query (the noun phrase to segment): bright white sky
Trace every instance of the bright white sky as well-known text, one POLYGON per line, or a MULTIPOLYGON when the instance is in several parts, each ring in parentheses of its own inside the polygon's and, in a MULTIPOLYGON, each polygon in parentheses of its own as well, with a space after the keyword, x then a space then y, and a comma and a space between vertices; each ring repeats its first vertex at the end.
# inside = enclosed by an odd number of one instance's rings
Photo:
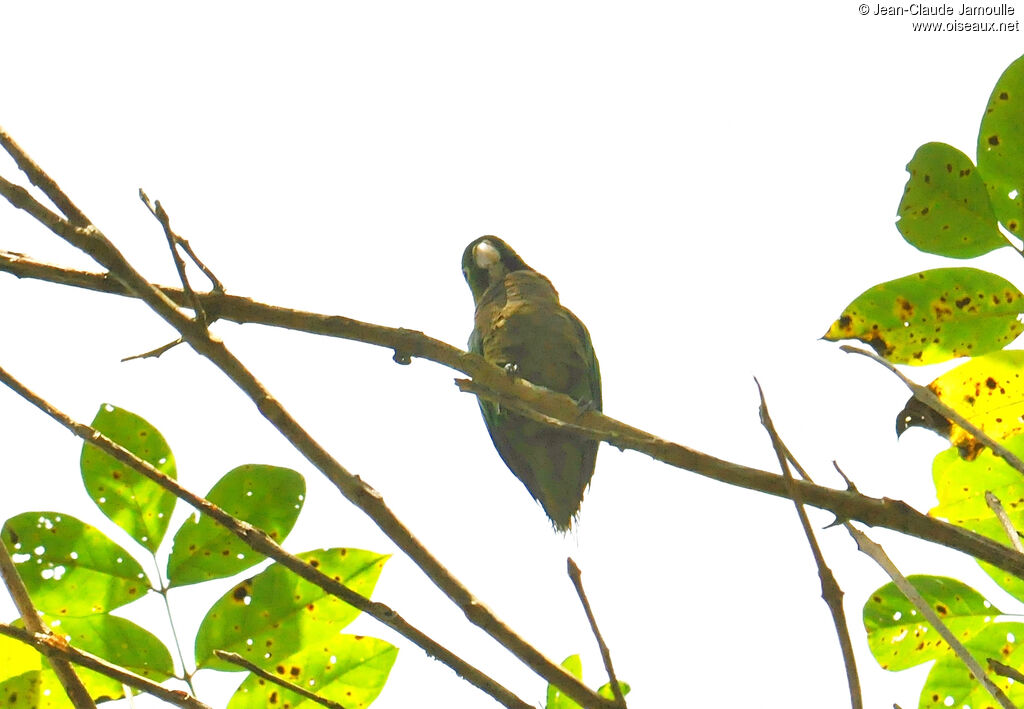
MULTIPOLYGON (((942 441, 917 429, 897 445, 892 425, 908 393, 884 370, 818 339, 851 298, 877 282, 949 262, 911 249, 892 226, 909 159, 921 143, 941 139, 973 156, 977 127, 993 82, 1022 49, 1021 34, 913 33, 909 17, 860 16, 855 1, 715 4, 572 2, 210 3, 23 3, 4 10, 2 123, 144 272, 159 283, 175 282, 162 235, 135 195, 139 186, 164 203, 177 227, 233 293, 283 305, 412 328, 462 346, 472 325, 472 299, 459 271, 463 246, 480 234, 498 234, 555 283, 565 303, 587 323, 601 362, 607 414, 722 458, 775 470, 774 455, 758 421, 753 376, 760 378, 782 437, 821 483, 840 485, 829 464, 836 458, 863 492, 931 508, 930 461, 942 441)), ((379 489, 393 509, 485 603, 555 661, 579 651, 591 686, 605 682, 598 654, 564 569, 566 554, 576 558, 621 677, 632 684, 631 706, 845 706, 846 683, 831 623, 793 506, 603 446, 578 533, 561 539, 491 447, 474 401, 451 384, 455 373, 425 361, 398 368, 385 349, 267 329, 218 324, 216 331, 340 462, 379 489)), ((295 467, 308 478, 309 498, 288 549, 349 546, 394 553, 394 546, 293 451, 213 367, 182 347, 157 360, 118 362, 170 340, 170 331, 141 306, 119 299, 0 276, 4 321, 0 363, 75 417, 88 421, 104 400, 135 411, 162 429, 177 456, 180 480, 201 493, 234 466, 253 461, 295 467)), ((30 509, 67 511, 110 531, 79 482, 77 441, 12 395, 0 390, 3 439, 0 519, 30 509)), ((375 596, 534 703, 542 703, 546 685, 461 617, 407 559, 397 554, 386 567, 375 596)), ((915 706, 925 669, 894 675, 880 670, 868 654, 859 615, 866 594, 887 580, 839 528, 819 536, 846 598, 868 706, 915 706)), ((374 707, 489 706, 487 698, 375 622, 361 618, 351 628, 401 645, 391 682, 374 707)), ((1005 610, 1021 612, 969 559, 876 530, 903 572, 953 574, 979 588, 1005 610)), ((0 205, 0 247, 82 268, 92 264, 22 215, 0 205)), ((225 582, 174 593, 180 630, 188 638, 225 582)), ((221 707, 240 678, 203 672, 196 679, 204 700, 221 707)), ((1021 284, 1019 259, 1006 250, 976 262, 1021 284)), ((166 635, 159 604, 151 597, 125 613, 166 635)), ((13 605, 0 598, 0 617, 14 618, 13 605)))

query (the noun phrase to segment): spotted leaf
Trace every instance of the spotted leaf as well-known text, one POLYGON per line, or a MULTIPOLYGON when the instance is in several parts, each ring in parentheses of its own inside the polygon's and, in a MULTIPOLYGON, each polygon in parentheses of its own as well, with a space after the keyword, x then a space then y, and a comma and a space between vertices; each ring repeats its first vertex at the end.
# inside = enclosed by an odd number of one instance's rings
POLYGON ((910 175, 898 211, 897 227, 906 240, 921 251, 957 258, 971 258, 1010 244, 1000 231, 985 185, 970 159, 957 149, 943 143, 927 143, 919 148, 907 166, 910 175))
POLYGON ((1012 63, 999 78, 992 92, 979 129, 977 153, 978 168, 988 188, 990 201, 998 218, 1009 231, 1018 236, 1024 235, 1024 56, 1012 63))
MULTIPOLYGON (((214 649, 236 652, 258 665, 271 668, 275 662, 335 635, 359 614, 359 610, 276 564, 239 584, 215 602, 202 622, 196 638, 196 667, 226 670, 240 669, 214 656, 214 649)), ((336 548, 308 552, 298 555, 302 560, 356 592, 369 597, 389 556, 356 549, 336 548)))
MULTIPOLYGON (((883 668, 894 671, 902 670, 943 656, 950 652, 948 645, 892 582, 872 592, 863 609, 863 619, 871 652, 883 668)), ((910 575, 908 579, 945 624, 963 641, 976 635, 1001 612, 976 591, 962 582, 952 578, 923 575, 910 575)))
POLYGON ((823 337, 828 340, 859 339, 892 363, 917 365, 931 364, 962 356, 975 356, 1003 348, 1020 334, 1023 325, 1017 319, 1024 295, 1008 281, 994 274, 971 268, 941 268, 921 272, 876 285, 863 293, 847 306, 823 337))
MULTIPOLYGON (((206 499, 230 514, 262 529, 279 544, 290 532, 301 510, 305 492, 305 480, 300 474, 290 469, 266 465, 248 464, 234 469, 223 476, 207 494, 206 499)), ((167 574, 171 587, 181 586, 236 574, 262 561, 266 557, 254 551, 236 536, 204 515, 195 515, 184 523, 174 537, 173 547, 167 563, 167 574)))
MULTIPOLYGON (((90 445, 84 443, 80 461, 81 473, 88 493, 104 514, 150 551, 156 551, 166 532, 176 500, 173 495, 132 468, 90 445)), ((91 425, 112 440, 170 477, 176 478, 176 467, 170 448, 159 431, 145 420, 135 414, 108 404, 103 404, 91 425)))

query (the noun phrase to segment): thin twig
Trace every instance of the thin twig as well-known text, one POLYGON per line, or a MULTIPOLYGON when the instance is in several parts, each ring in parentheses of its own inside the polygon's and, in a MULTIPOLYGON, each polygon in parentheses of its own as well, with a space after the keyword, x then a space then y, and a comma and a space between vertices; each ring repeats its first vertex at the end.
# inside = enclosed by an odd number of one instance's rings
MULTIPOLYGON (((47 638, 49 642, 66 644, 62 639, 52 635, 52 631, 42 622, 5 543, 0 538, 0 574, 19 613, 28 632, 34 635, 47 638)), ((95 709, 95 703, 68 660, 62 657, 52 657, 48 654, 51 666, 73 705, 80 709, 95 709)))
POLYGON ((1017 709, 999 687, 995 685, 980 664, 963 645, 952 631, 943 623, 934 610, 899 570, 887 555, 881 546, 874 542, 859 530, 850 525, 846 528, 856 542, 859 550, 874 560, 890 577, 896 586, 938 633, 972 674, 997 701, 1005 709, 1017 709))
MULTIPOLYGON (((187 239, 172 231, 175 242, 183 249, 193 262, 203 273, 210 281, 213 293, 221 294, 225 292, 225 288, 221 282, 216 276, 195 253, 187 239)), ((140 198, 151 212, 156 216, 156 212, 150 201, 148 196, 140 187, 139 192, 140 198)), ((156 201, 156 208, 160 209, 160 202, 156 201)))
MULTIPOLYGON (((561 422, 580 435, 607 442, 621 449, 632 449, 665 463, 734 486, 791 500, 790 489, 781 475, 727 461, 666 440, 595 411, 582 411, 569 397, 549 391, 508 374, 481 358, 414 330, 384 326, 344 317, 289 309, 238 296, 197 293, 208 312, 215 311, 220 319, 242 324, 256 324, 361 342, 440 364, 472 377, 474 381, 456 380, 462 390, 501 404, 535 420, 561 422)), ((902 501, 861 495, 853 488, 843 491, 796 480, 797 488, 805 504, 832 512, 839 519, 857 520, 874 527, 884 527, 966 553, 1018 576, 1024 577, 1024 562, 1015 551, 988 538, 923 514, 902 501)), ((62 285, 133 298, 139 297, 109 274, 62 268, 0 249, 0 271, 62 285)), ((182 290, 161 285, 160 292, 173 304, 187 308, 182 290)), ((0 193, 10 200, 15 196, 0 185, 0 193)))
POLYGON ((624 709, 627 705, 618 680, 614 671, 609 649, 600 632, 593 612, 584 590, 580 570, 571 557, 567 559, 568 574, 574 586, 582 605, 596 640, 608 675, 611 688, 619 707, 624 709))
POLYGON ((1006 511, 998 497, 990 491, 985 491, 985 497, 986 503, 996 516, 1004 530, 1012 546, 1019 552, 1024 553, 1024 545, 1022 545, 1019 532, 1014 527, 1006 511))
POLYGON ((0 141, 15 161, 21 171, 26 174, 31 183, 38 187, 64 215, 73 226, 86 226, 90 221, 73 202, 68 198, 54 181, 39 167, 2 127, 0 127, 0 141))
POLYGON ((300 686, 286 680, 253 664, 237 653, 220 650, 214 650, 215 655, 225 661, 244 668, 264 679, 285 689, 300 695, 313 702, 334 709, 348 709, 343 704, 320 696, 300 686))
POLYGON ((842 599, 844 594, 824 558, 801 499, 789 466, 789 454, 772 422, 760 383, 755 379, 760 399, 759 413, 762 424, 769 435, 781 469, 790 487, 794 504, 817 567, 821 586, 821 594, 830 611, 840 645, 848 682, 852 709, 863 709, 863 703, 859 680, 859 676, 842 599))
MULTIPOLYGON (((53 215, 24 191, 10 190, 10 183, 0 177, 0 191, 14 206, 26 210, 55 234, 86 253, 111 273, 179 333, 192 348, 216 366, 250 398, 264 417, 308 460, 332 482, 342 495, 371 519, 475 625, 481 628, 538 674, 580 704, 611 709, 613 702, 600 696, 519 636, 476 598, 412 533, 384 502, 380 494, 358 476, 350 472, 313 438, 290 413, 219 339, 212 336, 206 327, 186 315, 163 293, 141 275, 95 225, 78 228, 53 215)), ((9 152, 21 149, 0 134, 0 145, 9 152)))
POLYGON ((986 658, 987 662, 988 668, 997 674, 1011 679, 1019 683, 1024 682, 1024 674, 1019 671, 992 658, 986 658))
POLYGON ((132 688, 148 693, 168 703, 188 709, 212 709, 196 698, 181 690, 171 690, 146 678, 112 664, 103 659, 68 644, 58 636, 32 632, 6 624, 0 624, 0 634, 30 645, 34 647, 50 659, 51 665, 58 660, 68 661, 113 679, 132 688))
POLYGON ((140 187, 139 192, 140 198, 150 212, 157 220, 163 229, 182 288, 190 307, 195 314, 195 320, 205 328, 209 325, 206 314, 201 302, 192 288, 188 279, 186 266, 177 249, 179 238, 171 228, 169 216, 158 199, 154 204, 150 202, 148 195, 140 187))
POLYGON ((873 360, 886 368, 904 383, 916 398, 926 406, 948 419, 966 431, 1020 473, 1024 475, 1024 462, 1016 455, 940 399, 932 390, 909 379, 891 363, 873 352, 848 345, 841 345, 840 350, 848 353, 861 355, 873 360))
POLYGON ((368 599, 284 550, 264 531, 232 516, 216 505, 184 488, 179 483, 93 428, 72 419, 23 385, 0 367, 0 381, 16 393, 84 441, 143 475, 230 531, 253 549, 273 559, 297 575, 379 621, 420 647, 429 655, 439 660, 469 682, 491 696, 506 707, 528 709, 528 705, 500 684, 441 645, 403 619, 397 612, 385 604, 368 599))
POLYGON ((171 349, 183 343, 182 338, 176 338, 175 340, 160 346, 152 350, 138 354, 125 357, 121 359, 121 362, 126 362, 139 359, 152 358, 158 358, 171 349))

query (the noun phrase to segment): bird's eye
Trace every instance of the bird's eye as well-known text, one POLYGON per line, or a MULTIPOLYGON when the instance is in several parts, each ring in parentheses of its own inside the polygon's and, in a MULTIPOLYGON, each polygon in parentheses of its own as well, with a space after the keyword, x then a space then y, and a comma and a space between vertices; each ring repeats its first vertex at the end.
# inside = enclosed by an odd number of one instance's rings
POLYGON ((501 260, 501 256, 498 250, 488 241, 482 241, 475 246, 473 251, 474 261, 479 268, 489 270, 501 260))

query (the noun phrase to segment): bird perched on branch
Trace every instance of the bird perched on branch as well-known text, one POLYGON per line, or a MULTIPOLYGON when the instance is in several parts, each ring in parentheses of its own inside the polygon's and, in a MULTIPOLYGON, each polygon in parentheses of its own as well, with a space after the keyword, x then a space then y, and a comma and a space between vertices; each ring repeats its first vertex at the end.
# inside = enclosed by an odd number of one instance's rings
MULTIPOLYGON (((527 265, 503 240, 493 236, 483 236, 470 243, 463 253, 462 268, 476 305, 474 327, 469 342, 469 350, 529 382, 570 396, 580 404, 602 410, 600 368, 587 329, 574 314, 560 304, 558 294, 548 279, 527 265)), ((598 443, 502 409, 496 404, 479 398, 479 403, 489 435, 503 461, 543 508, 557 531, 570 530, 594 471, 598 443)))

